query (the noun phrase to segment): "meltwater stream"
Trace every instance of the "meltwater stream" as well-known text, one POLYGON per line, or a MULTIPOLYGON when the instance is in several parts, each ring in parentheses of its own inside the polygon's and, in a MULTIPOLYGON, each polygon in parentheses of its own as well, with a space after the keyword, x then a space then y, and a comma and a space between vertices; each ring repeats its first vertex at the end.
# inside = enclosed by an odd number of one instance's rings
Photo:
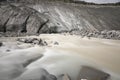
MULTIPOLYGON (((28 45, 24 43, 17 43, 14 38, 10 39, 10 38, 0 39, 3 41, 7 40, 4 42, 4 46, 0 48, 0 56, 1 54, 0 60, 1 58, 0 64, 1 70, 0 70, 0 74, 4 75, 0 77, 0 80, 2 79, 9 80, 13 80, 13 78, 10 79, 11 76, 13 72, 17 69, 20 70, 18 69, 20 68, 13 64, 18 64, 19 66, 25 63, 30 60, 36 60, 29 64, 25 68, 22 68, 20 72, 26 70, 27 68, 27 72, 31 71, 38 70, 41 68, 44 68, 51 74, 58 76, 62 74, 68 74, 71 78, 71 80, 79 80, 78 77, 80 77, 79 74, 81 70, 82 66, 88 66, 94 68, 95 68, 106 73, 110 74, 110 79, 108 80, 120 80, 120 61, 119 63, 120 57, 120 41, 118 40, 99 39, 93 38, 89 39, 85 37, 86 38, 82 38, 79 36, 73 35, 53 34, 42 34, 39 36, 32 36, 35 37, 40 38, 48 43, 48 45, 43 47, 44 46, 33 45, 35 46, 28 44, 28 45), (8 48, 10 51, 11 52, 5 52, 8 48), (5 71, 5 76, 1 71, 5 71), (56 41, 57 45, 54 44, 56 41), (2 66, 6 66, 7 67, 2 67, 2 66), (10 73, 9 75, 7 74, 10 73), (5 78, 7 77, 8 79, 5 78), (10 46, 11 44, 11 48, 10 46)), ((39 77, 39 71, 34 73, 35 76, 39 77)), ((30 72, 29 74, 33 75, 34 74, 30 72)), ((21 76, 19 75, 16 77, 18 78, 21 76)), ((24 76, 24 72, 20 74, 23 74, 24 76)))
POLYGON ((71 79, 74 80, 78 80, 79 75, 81 67, 84 66, 89 66, 98 69, 107 73, 110 74, 111 77, 110 80, 120 80, 120 71, 119 67, 120 67, 119 59, 120 59, 119 55, 120 51, 119 46, 120 48, 119 41, 110 40, 106 40, 92 39, 91 40, 87 39, 79 39, 78 37, 72 36, 68 36, 54 35, 49 35, 49 39, 47 35, 45 35, 47 36, 42 38, 46 38, 49 40, 55 40, 59 42, 59 45, 51 48, 46 48, 46 52, 42 54, 45 55, 40 59, 34 62, 27 67, 28 69, 32 69, 41 67, 46 69, 48 72, 57 76, 61 74, 66 74, 70 75, 71 79))

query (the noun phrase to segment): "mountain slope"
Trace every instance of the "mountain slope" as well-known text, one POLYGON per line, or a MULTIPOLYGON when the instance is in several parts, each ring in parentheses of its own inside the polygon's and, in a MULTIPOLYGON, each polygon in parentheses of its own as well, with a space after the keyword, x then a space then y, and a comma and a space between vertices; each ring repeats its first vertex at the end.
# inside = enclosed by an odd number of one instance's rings
MULTIPOLYGON (((12 29, 15 25, 20 25, 19 27, 17 26, 16 29, 17 30, 20 32, 25 32, 32 33, 37 34, 35 33, 59 32, 69 32, 78 30, 76 31, 80 32, 82 31, 86 32, 87 30, 88 34, 90 32, 100 32, 106 30, 120 30, 120 6, 111 6, 87 5, 70 3, 56 2, 50 2, 42 1, 41 3, 37 4, 31 4, 25 3, 26 6, 20 3, 12 3, 10 4, 19 9, 17 11, 12 8, 8 8, 4 7, 9 5, 1 5, 0 12, 1 17, 0 19, 2 19, 0 24, 2 29, 2 27, 6 26, 6 28, 10 29, 7 31, 17 32, 13 30, 12 29), (15 13, 11 13, 11 10, 16 11, 14 12, 19 13, 12 17, 11 18, 9 14, 15 15, 13 14, 15 13), (27 18, 28 15, 29 17, 29 13, 34 12, 35 10, 35 12, 32 17, 28 18, 30 17, 27 18), (27 29, 27 31, 22 31, 18 29, 27 29), (9 16, 10 18, 10 20, 6 17, 9 16), (23 23, 25 23, 27 24, 23 26, 23 23), (25 16, 24 18, 20 18, 24 16, 25 16), (4 12, 7 12, 5 15, 4 12), (22 20, 22 21, 19 20, 23 19, 22 20), (26 12, 27 11, 29 12, 26 12), (19 15, 20 14, 22 15, 19 15)), ((0 29, 3 32, 8 32, 1 29, 0 29)), ((117 36, 119 36, 118 34, 117 36)))

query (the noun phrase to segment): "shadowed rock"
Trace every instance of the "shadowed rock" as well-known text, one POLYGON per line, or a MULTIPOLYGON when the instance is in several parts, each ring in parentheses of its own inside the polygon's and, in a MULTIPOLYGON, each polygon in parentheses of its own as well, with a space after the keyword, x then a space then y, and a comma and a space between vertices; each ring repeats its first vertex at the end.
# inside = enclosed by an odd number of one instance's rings
POLYGON ((2 41, 1 43, 0 41, 0 48, 3 44, 2 41))
POLYGON ((49 74, 45 69, 41 68, 38 68, 34 69, 28 70, 25 72, 19 77, 13 80, 57 80, 57 78, 53 75, 49 74))
MULTIPOLYGON (((47 25, 46 25, 48 21, 47 17, 46 19, 44 15, 35 10, 24 5, 18 5, 4 4, 5 5, 1 5, 0 10, 0 19, 3 19, 1 20, 0 21, 0 32, 4 32, 5 33, 9 32, 13 33, 12 32, 16 33, 15 35, 19 34, 17 33, 22 33, 33 34, 40 33, 42 31, 47 32, 43 30, 40 30, 44 27, 48 28, 47 27, 47 25)), ((10 35, 9 33, 8 35, 10 35)))
POLYGON ((70 76, 66 74, 62 74, 58 76, 57 80, 71 80, 70 76))
POLYGON ((83 79, 90 80, 106 80, 111 76, 109 74, 104 72, 91 67, 85 66, 84 65, 80 71, 80 73, 79 80, 83 79))
POLYGON ((17 41, 25 43, 36 44, 42 46, 47 46, 47 42, 41 39, 35 38, 18 38, 17 41))

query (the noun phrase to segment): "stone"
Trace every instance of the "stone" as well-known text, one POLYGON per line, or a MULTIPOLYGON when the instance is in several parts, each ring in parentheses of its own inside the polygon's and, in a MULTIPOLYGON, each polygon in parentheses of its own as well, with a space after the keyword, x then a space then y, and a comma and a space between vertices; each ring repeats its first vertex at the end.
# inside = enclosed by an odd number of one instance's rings
POLYGON ((55 76, 51 74, 50 74, 46 76, 46 80, 57 80, 56 76, 55 76))
POLYGON ((4 43, 0 42, 0 47, 4 45, 2 44, 4 43))
POLYGON ((56 76, 53 75, 48 73, 47 70, 46 70, 42 68, 36 68, 34 69, 28 70, 24 72, 21 76, 15 79, 16 80, 57 80, 56 76))
POLYGON ((44 46, 47 46, 48 44, 45 40, 44 42, 44 46))
POLYGON ((33 40, 33 42, 31 43, 39 45, 40 41, 38 40, 33 40))
POLYGON ((9 48, 8 50, 7 48, 6 52, 10 52, 9 48))
POLYGON ((92 80, 106 80, 111 76, 109 74, 103 71, 96 69, 92 67, 87 66, 83 66, 80 71, 80 73, 79 80, 83 79, 92 80))
POLYGON ((47 42, 41 39, 33 38, 18 38, 17 41, 25 43, 29 43, 35 45, 36 44, 42 46, 47 46, 48 45, 47 42))
POLYGON ((26 39, 24 38, 18 38, 17 41, 25 43, 26 39))
POLYGON ((71 80, 70 76, 67 74, 62 74, 58 76, 57 80, 71 80))
POLYGON ((58 42, 54 42, 54 45, 59 45, 59 43, 58 42))
POLYGON ((25 41, 25 43, 33 43, 33 39, 29 38, 26 38, 25 41))

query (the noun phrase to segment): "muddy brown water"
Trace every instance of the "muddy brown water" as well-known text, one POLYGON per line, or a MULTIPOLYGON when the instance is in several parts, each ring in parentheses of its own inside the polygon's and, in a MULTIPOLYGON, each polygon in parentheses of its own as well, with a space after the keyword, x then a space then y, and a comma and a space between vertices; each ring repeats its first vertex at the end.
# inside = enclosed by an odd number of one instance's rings
POLYGON ((56 35, 58 34, 54 35, 50 34, 52 35, 41 35, 42 38, 48 40, 49 44, 51 42, 49 41, 55 42, 55 41, 59 42, 59 45, 53 45, 51 44, 52 47, 48 48, 46 48, 46 52, 44 53, 44 57, 35 62, 28 66, 28 69, 40 67, 42 67, 46 69, 51 73, 57 76, 64 73, 65 74, 69 74, 72 78, 72 80, 76 80, 79 74, 81 67, 82 66, 84 65, 93 67, 105 72, 111 75, 111 80, 119 80, 120 78, 120 68, 119 70, 120 65, 119 61, 120 57, 120 41, 115 40, 99 39, 92 38, 92 39, 85 38, 81 38, 77 36, 72 36, 56 35))
MULTIPOLYGON (((39 36, 37 36, 37 37, 46 40, 46 41, 49 45, 45 47, 45 52, 43 53, 43 57, 33 62, 29 65, 26 68, 29 70, 36 68, 41 68, 39 67, 45 68, 48 72, 57 76, 63 74, 68 74, 71 78, 73 80, 77 80, 79 76, 80 70, 82 66, 89 66, 98 69, 107 73, 111 75, 111 78, 108 80, 120 80, 120 71, 119 66, 120 68, 120 61, 119 63, 120 57, 120 42, 119 40, 115 40, 99 39, 93 38, 89 39, 85 37, 86 38, 82 38, 79 36, 72 35, 48 34, 43 34, 39 36), (54 45, 54 42, 58 42, 59 43, 58 45, 54 45)), ((36 49, 35 51, 31 51, 33 52, 37 52, 36 49)), ((30 36, 32 37, 36 37, 36 36, 30 36)), ((39 49, 39 46, 36 48, 39 49)), ((33 50, 32 47, 31 49, 33 50)))

